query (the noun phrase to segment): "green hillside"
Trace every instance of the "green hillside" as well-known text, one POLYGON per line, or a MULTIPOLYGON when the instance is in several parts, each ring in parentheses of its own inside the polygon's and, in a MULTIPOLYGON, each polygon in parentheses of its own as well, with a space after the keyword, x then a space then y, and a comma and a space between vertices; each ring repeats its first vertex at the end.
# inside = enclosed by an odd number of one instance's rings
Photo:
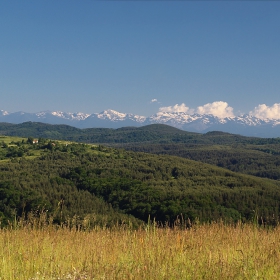
MULTIPOLYGON (((125 127, 117 129, 99 128, 80 129, 66 125, 54 125, 32 122, 26 122, 21 124, 14 124, 0 123, 0 135, 43 138, 61 140, 67 140, 88 143, 119 144, 134 143, 177 143, 200 144, 229 144, 238 142, 239 143, 250 143, 256 141, 263 141, 262 138, 245 137, 243 136, 220 132, 214 132, 203 134, 188 132, 163 124, 154 124, 141 127, 125 127)), ((280 143, 278 139, 277 143, 280 143)))
POLYGON ((38 123, 26 122, 26 123, 15 125, 4 123, 0 123, 0 134, 25 137, 31 136, 52 139, 74 141, 86 143, 100 143, 129 150, 158 154, 174 155, 226 168, 232 171, 276 180, 280 180, 280 138, 265 138, 247 137, 216 131, 203 134, 186 132, 167 125, 157 124, 140 127, 126 127, 118 129, 93 128, 89 129, 79 129, 65 125, 53 125, 38 123))
POLYGON ((126 127, 117 129, 99 128, 80 129, 66 125, 54 125, 32 122, 27 122, 20 124, 16 124, 0 123, 0 135, 16 136, 23 137, 31 137, 75 141, 86 143, 120 144, 139 143, 159 143, 163 144, 174 143, 204 145, 217 144, 221 145, 248 144, 255 144, 259 145, 270 144, 280 144, 280 138, 266 138, 248 137, 216 131, 203 134, 188 132, 163 124, 154 124, 141 127, 126 127))
MULTIPOLYGON (((122 145, 122 147, 128 150, 157 154, 173 155, 207 163, 228 169, 232 171, 276 180, 280 180, 280 144, 276 143, 274 144, 266 144, 265 141, 269 143, 270 139, 260 139, 256 138, 255 143, 257 144, 243 143, 236 142, 235 144, 228 143, 222 144, 195 144, 173 143, 161 144, 163 143, 139 143, 136 145, 132 143, 122 145), (263 142, 258 143, 259 139, 263 142)), ((279 139, 272 139, 276 141, 279 139)))
POLYGON ((199 134, 182 131, 170 126, 160 124, 141 127, 126 127, 117 129, 97 128, 80 129, 65 125, 53 125, 41 123, 27 122, 20 124, 14 124, 0 123, 0 135, 18 136, 25 137, 47 138, 51 139, 76 141, 88 143, 129 143, 134 142, 157 141, 172 141, 175 139, 181 139, 183 140, 190 139, 194 136, 199 136, 199 134))
POLYGON ((26 215, 32 210, 40 211, 45 210, 54 217, 54 223, 68 222, 90 220, 92 225, 97 223, 110 225, 116 222, 130 222, 136 225, 141 221, 147 222, 148 218, 154 218, 159 222, 172 224, 178 217, 193 220, 198 219, 202 222, 222 219, 226 221, 251 221, 257 218, 268 224, 274 224, 279 221, 280 182, 236 173, 221 168, 179 157, 133 152, 96 145, 89 145, 66 142, 50 141, 39 139, 38 144, 32 144, 32 138, 23 140, 9 142, 2 140, 0 168, 0 213, 3 224, 14 218, 15 214, 19 216, 26 215))
POLYGON ((160 124, 156 124, 140 127, 126 127, 118 129, 93 128, 89 129, 79 129, 65 125, 53 125, 38 123, 28 122, 16 125, 4 123, 0 123, 0 135, 8 135, 26 137, 39 137, 51 139, 74 141, 86 143, 99 143, 134 151, 139 151, 157 154, 162 154, 173 155, 203 162, 226 168, 232 171, 276 180, 280 180, 280 138, 265 138, 247 137, 216 131, 203 134, 186 132, 167 125, 160 124))

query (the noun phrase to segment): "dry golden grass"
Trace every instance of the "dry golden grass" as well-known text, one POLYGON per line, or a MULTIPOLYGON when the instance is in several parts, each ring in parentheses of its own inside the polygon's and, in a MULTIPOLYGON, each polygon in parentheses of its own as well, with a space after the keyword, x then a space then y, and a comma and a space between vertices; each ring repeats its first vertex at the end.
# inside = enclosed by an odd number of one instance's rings
POLYGON ((246 225, 228 226, 220 223, 208 225, 199 225, 187 230, 151 227, 144 229, 134 230, 121 227, 114 229, 96 229, 89 231, 84 231, 65 228, 56 228, 47 225, 39 229, 29 226, 20 227, 16 229, 0 229, 0 279, 139 279, 276 279, 280 278, 280 228, 269 229, 259 228, 253 225, 246 225))

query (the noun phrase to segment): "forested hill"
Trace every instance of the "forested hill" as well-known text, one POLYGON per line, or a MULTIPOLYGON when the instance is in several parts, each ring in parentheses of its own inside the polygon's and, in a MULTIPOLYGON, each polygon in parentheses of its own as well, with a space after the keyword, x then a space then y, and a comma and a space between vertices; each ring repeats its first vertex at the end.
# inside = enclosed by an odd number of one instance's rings
POLYGON ((276 144, 280 144, 280 138, 264 138, 248 137, 221 132, 210 132, 203 134, 188 132, 163 124, 154 124, 141 127, 126 127, 117 129, 99 128, 80 129, 66 125, 53 125, 41 123, 25 122, 26 123, 18 124, 0 123, 0 135, 4 135, 26 137, 46 138, 47 139, 66 140, 87 143, 125 144, 132 143, 173 143, 196 144, 276 144))
POLYGON ((77 220, 92 226, 96 224, 111 225, 117 221, 121 222, 137 224, 141 221, 147 221, 149 217, 154 218, 159 222, 172 224, 178 217, 192 222, 197 219, 202 222, 222 219, 226 221, 252 221, 258 218, 263 222, 269 224, 275 224, 279 221, 280 199, 280 182, 236 173, 217 167, 179 157, 133 152, 96 145, 77 144, 68 142, 62 142, 39 139, 38 143, 33 143, 33 139, 12 139, 8 137, 1 137, 0 159, 0 215, 3 225, 16 216, 27 215, 32 209, 35 213, 47 210, 57 223, 65 222, 75 224, 77 220))
POLYGON ((193 135, 199 137, 200 134, 185 132, 170 126, 158 124, 159 125, 150 125, 142 127, 126 127, 117 129, 103 128, 98 128, 80 129, 66 125, 53 125, 42 123, 26 122, 21 124, 16 124, 0 123, 0 134, 12 136, 44 138, 60 140, 64 140, 77 141, 87 143, 120 143, 143 142, 173 141, 174 139, 181 140, 192 139, 193 135))
POLYGON ((41 123, 26 122, 18 125, 5 123, 0 123, 0 135, 6 135, 28 137, 75 141, 86 143, 99 143, 124 148, 128 150, 145 152, 157 154, 165 154, 178 156, 207 163, 226 168, 232 171, 278 180, 280 180, 280 138, 264 138, 248 137, 215 131, 204 134, 186 132, 167 125, 160 124, 156 124, 140 127, 126 127, 118 129, 98 128, 84 129, 80 129, 65 125, 52 125, 41 123))
POLYGON ((26 137, 30 136, 40 138, 75 141, 86 143, 100 143, 112 146, 124 148, 128 150, 158 154, 173 155, 203 162, 226 168, 232 171, 276 180, 280 180, 280 138, 264 138, 248 137, 215 131, 204 134, 186 132, 167 125, 160 124, 156 124, 140 127, 126 127, 118 129, 95 128, 87 129, 80 129, 65 125, 52 125, 41 123, 26 122, 18 125, 4 123, 0 123, 0 134, 15 135, 26 137))

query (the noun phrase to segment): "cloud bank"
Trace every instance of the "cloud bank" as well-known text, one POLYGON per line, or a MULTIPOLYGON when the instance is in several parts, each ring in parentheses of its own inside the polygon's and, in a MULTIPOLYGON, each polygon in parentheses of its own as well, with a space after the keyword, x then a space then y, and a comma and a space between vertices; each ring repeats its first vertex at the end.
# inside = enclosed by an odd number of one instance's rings
POLYGON ((280 103, 275 103, 274 105, 270 106, 270 107, 265 104, 261 104, 254 108, 254 110, 249 113, 251 115, 261 119, 280 119, 280 103))
POLYGON ((196 113, 201 114, 210 114, 219 117, 219 118, 234 117, 233 108, 229 106, 227 102, 219 101, 215 101, 217 102, 209 103, 208 103, 202 106, 197 107, 196 112, 196 113))
POLYGON ((188 107, 183 103, 180 105, 177 104, 173 106, 163 107, 159 108, 160 113, 161 112, 170 112, 175 113, 183 112, 189 114, 195 114, 193 113, 202 114, 211 114, 211 115, 219 117, 219 118, 234 117, 233 108, 229 106, 227 102, 221 101, 216 101, 212 103, 208 103, 202 106, 198 106, 196 109, 192 109, 188 107))
POLYGON ((190 107, 188 107, 183 103, 180 105, 176 104, 173 106, 163 107, 159 108, 159 111, 162 112, 169 112, 176 113, 174 112, 178 113, 182 112, 192 114, 194 113, 194 110, 189 108, 190 107))
MULTIPOLYGON (((217 117, 222 118, 231 117, 235 117, 234 111, 233 107, 230 107, 227 102, 221 101, 216 101, 214 102, 205 104, 194 109, 189 107, 184 103, 180 104, 176 104, 172 106, 163 107, 159 108, 159 112, 179 113, 194 114, 194 113, 199 114, 210 114, 217 117)), ((249 113, 250 116, 253 116, 263 120, 268 119, 280 120, 280 103, 276 103, 271 106, 267 106, 266 104, 261 104, 257 106, 251 111, 249 113)))

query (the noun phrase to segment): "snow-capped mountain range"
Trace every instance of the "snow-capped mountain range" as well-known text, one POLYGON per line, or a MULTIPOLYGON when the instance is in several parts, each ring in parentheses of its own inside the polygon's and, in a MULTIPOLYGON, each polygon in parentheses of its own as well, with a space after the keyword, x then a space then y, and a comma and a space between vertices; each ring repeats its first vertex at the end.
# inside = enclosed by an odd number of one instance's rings
POLYGON ((213 115, 193 114, 189 114, 182 112, 159 112, 149 117, 141 116, 132 114, 122 113, 110 109, 99 113, 88 114, 80 113, 69 113, 58 111, 45 111, 37 113, 30 113, 20 112, 10 113, 0 109, 0 122, 4 122, 17 124, 29 121, 36 122, 40 122, 52 124, 65 124, 80 128, 95 128, 99 127, 108 128, 118 128, 128 126, 140 126, 157 123, 170 125, 187 131, 204 133, 210 131, 221 131, 249 136, 268 137, 280 137, 280 119, 261 119, 247 114, 235 117, 231 117, 221 118, 213 115))

